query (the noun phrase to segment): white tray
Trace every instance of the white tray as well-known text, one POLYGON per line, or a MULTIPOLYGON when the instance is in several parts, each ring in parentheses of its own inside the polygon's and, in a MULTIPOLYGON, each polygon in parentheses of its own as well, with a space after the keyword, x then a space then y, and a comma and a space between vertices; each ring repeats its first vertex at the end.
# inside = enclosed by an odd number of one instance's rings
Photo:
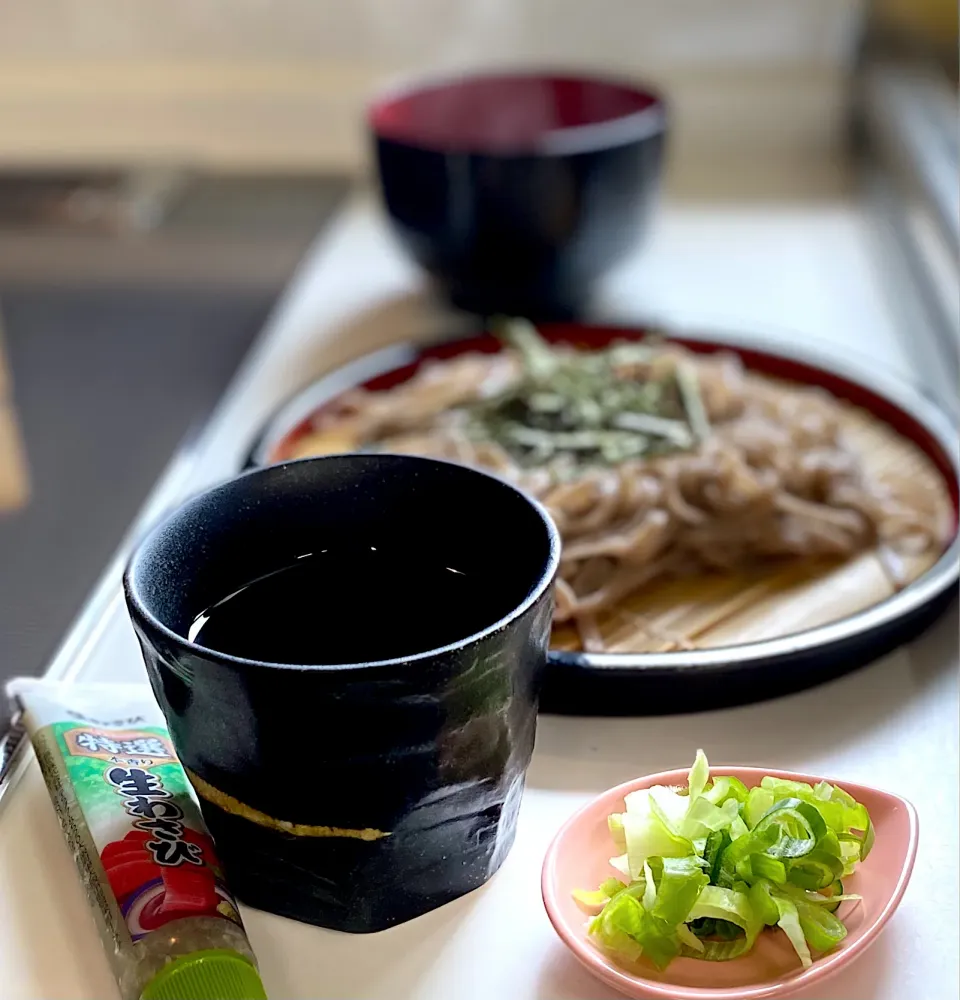
MULTIPOLYGON (((563 949, 545 917, 539 894, 540 862, 553 832, 578 805, 599 791, 636 775, 686 765, 699 745, 714 761, 810 771, 882 786, 909 797, 918 808, 922 831, 919 857, 911 885, 879 948, 834 981, 828 1000, 945 1000, 957 996, 958 758, 957 624, 952 614, 911 647, 838 681, 779 701, 714 713, 646 719, 542 718, 519 821, 517 842, 500 872, 486 887, 417 920, 377 935, 344 935, 246 909, 243 913, 268 992, 274 1000, 297 998, 411 1000, 601 1000, 615 995, 589 977, 563 949)), ((118 585, 123 558, 139 530, 182 497, 234 472, 251 437, 276 404, 321 371, 391 341, 458 331, 417 292, 416 275, 391 249, 372 210, 354 204, 314 252, 204 434, 175 460, 49 669, 52 676, 91 680, 143 678, 139 652, 122 607, 118 585)), ((854 208, 837 206, 818 210, 665 212, 652 247, 612 279, 606 300, 620 318, 657 314, 682 321, 759 328, 790 325, 804 334, 843 333, 847 346, 869 350, 887 364, 906 365, 906 352, 887 322, 870 267, 861 219, 854 208), (688 288, 704 290, 694 302, 688 288)), ((113 997, 115 990, 77 878, 35 763, 25 755, 0 806, 0 994, 20 999, 113 997)))

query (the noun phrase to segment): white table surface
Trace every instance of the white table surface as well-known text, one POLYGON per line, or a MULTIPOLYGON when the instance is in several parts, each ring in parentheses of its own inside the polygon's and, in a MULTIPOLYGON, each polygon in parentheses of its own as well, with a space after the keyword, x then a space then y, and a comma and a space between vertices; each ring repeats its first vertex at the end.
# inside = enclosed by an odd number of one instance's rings
MULTIPOLYGON (((698 715, 610 720, 542 717, 520 817, 516 844, 499 874, 485 887, 424 917, 378 935, 348 936, 247 909, 243 915, 272 1000, 291 998, 388 998, 395 1000, 600 1000, 616 995, 589 977, 564 951, 546 919, 539 896, 539 865, 552 833, 577 806, 604 788, 639 774, 685 765, 701 745, 713 761, 796 769, 878 785, 910 797, 922 820, 920 850, 912 884, 877 948, 815 996, 820 1000, 946 1000, 958 996, 958 647, 956 607, 926 635, 869 667, 818 688, 764 704, 698 715)), ((871 257, 868 229, 855 205, 664 208, 649 244, 607 281, 598 306, 601 316, 659 318, 696 327, 779 331, 784 339, 811 338, 862 351, 872 362, 910 370, 910 347, 889 319, 871 257)), ((450 321, 421 290, 416 273, 393 248, 374 209, 360 197, 313 249, 246 365, 195 448, 177 458, 150 500, 153 513, 235 469, 260 421, 292 391, 332 365, 391 341, 451 330, 450 321)), ((117 995, 71 861, 34 761, 27 757, 0 812, 0 996, 25 1000, 111 998, 117 995)), ((143 678, 139 654, 118 597, 118 564, 113 564, 50 669, 51 675, 102 680, 143 678)))

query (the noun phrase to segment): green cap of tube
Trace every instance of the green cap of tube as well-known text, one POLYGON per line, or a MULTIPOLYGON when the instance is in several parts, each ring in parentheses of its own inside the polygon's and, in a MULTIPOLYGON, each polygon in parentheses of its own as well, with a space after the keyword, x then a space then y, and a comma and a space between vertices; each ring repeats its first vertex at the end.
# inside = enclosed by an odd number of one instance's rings
POLYGON ((212 949, 192 953, 173 959, 151 980, 141 993, 141 1000, 268 1000, 255 966, 236 952, 225 949, 212 949))

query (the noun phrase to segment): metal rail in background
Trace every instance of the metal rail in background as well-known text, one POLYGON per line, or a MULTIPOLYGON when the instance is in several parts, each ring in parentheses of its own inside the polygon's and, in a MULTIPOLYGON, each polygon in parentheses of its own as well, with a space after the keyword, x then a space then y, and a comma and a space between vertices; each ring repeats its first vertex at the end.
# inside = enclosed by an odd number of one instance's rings
POLYGON ((916 58, 900 60, 878 56, 864 63, 859 80, 856 111, 866 159, 865 179, 867 203, 875 226, 891 309, 903 326, 931 391, 943 401, 956 402, 960 388, 960 144, 957 133, 959 105, 956 87, 938 66, 916 58))
POLYGON ((913 191, 922 198, 954 256, 960 255, 960 185, 957 172, 960 161, 960 140, 957 133, 958 100, 956 90, 938 67, 916 62, 878 62, 866 67, 863 76, 863 106, 876 148, 886 162, 898 170, 913 191))

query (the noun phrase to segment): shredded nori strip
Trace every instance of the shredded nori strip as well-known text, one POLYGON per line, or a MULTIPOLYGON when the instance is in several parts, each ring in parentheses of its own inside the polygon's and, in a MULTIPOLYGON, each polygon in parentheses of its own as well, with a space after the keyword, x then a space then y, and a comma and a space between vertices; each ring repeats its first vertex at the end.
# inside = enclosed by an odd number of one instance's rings
POLYGON ((539 335, 533 325, 524 320, 502 320, 494 325, 494 332, 519 354, 523 368, 519 381, 498 397, 470 407, 472 433, 495 440, 524 466, 562 462, 568 468, 618 464, 627 460, 691 450, 705 439, 710 430, 695 371, 688 364, 656 364, 662 354, 650 343, 619 343, 600 351, 556 350, 539 335))

